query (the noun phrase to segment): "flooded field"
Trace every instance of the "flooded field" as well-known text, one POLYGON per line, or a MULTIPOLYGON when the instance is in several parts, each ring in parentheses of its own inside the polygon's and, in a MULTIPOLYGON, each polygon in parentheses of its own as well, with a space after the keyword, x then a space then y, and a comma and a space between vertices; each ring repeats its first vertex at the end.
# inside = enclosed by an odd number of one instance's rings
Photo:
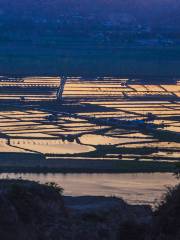
POLYGON ((160 200, 162 196, 165 192, 167 187, 173 186, 177 184, 178 182, 172 174, 168 173, 162 173, 146 174, 141 174, 7 174, 0 174, 0 178, 6 178, 7 176, 10 178, 21 178, 29 180, 38 181, 42 183, 51 182, 55 182, 60 186, 64 188, 64 195, 79 196, 87 195, 92 196, 113 196, 120 197, 132 204, 151 204, 153 207, 156 202, 160 200))
POLYGON ((71 77, 67 78, 62 90, 62 95, 60 100, 56 101, 58 97, 59 86, 61 85, 62 79, 58 77, 36 77, 10 78, 0 77, 0 159, 3 159, 6 153, 11 153, 11 157, 17 158, 18 154, 26 156, 40 156, 47 160, 59 160, 63 159, 86 160, 108 160, 121 161, 126 160, 139 162, 144 161, 170 162, 179 161, 180 155, 180 82, 174 79, 153 81, 140 79, 105 78, 87 79, 71 77))

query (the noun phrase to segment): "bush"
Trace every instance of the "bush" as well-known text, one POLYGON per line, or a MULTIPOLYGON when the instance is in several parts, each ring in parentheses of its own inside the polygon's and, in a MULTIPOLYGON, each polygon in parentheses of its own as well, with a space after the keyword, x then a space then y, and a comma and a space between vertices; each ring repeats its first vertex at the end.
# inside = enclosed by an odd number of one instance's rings
POLYGON ((0 180, 0 240, 35 240, 39 239, 48 240, 50 239, 59 240, 59 235, 61 232, 61 239, 68 239, 67 234, 69 237, 69 232, 68 214, 65 208, 63 198, 61 194, 63 190, 55 184, 51 183, 45 185, 30 181, 22 180, 7 180, 0 180), (64 228, 68 230, 64 231, 64 228))
POLYGON ((135 222, 130 221, 123 223, 120 228, 119 236, 119 240, 142 240, 149 239, 147 238, 149 234, 148 233, 150 229, 149 230, 148 225, 142 224, 138 224, 135 222))
POLYGON ((173 188, 168 188, 167 192, 163 197, 161 201, 156 208, 154 215, 154 238, 152 239, 161 240, 179 240, 180 238, 180 184, 173 188))
POLYGON ((179 180, 180 178, 180 162, 178 162, 177 164, 176 162, 176 168, 175 175, 179 180))

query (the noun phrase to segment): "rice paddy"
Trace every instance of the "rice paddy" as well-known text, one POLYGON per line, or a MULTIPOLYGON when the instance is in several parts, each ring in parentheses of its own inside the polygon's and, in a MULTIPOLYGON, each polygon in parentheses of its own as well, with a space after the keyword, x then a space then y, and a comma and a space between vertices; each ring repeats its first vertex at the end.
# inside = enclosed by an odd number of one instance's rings
POLYGON ((173 85, 171 79, 169 82, 161 80, 156 85, 153 81, 126 79, 109 77, 90 79, 85 79, 81 77, 68 77, 64 89, 61 102, 56 101, 58 89, 61 81, 61 77, 32 77, 14 78, 0 77, 0 159, 4 158, 4 154, 9 153, 14 153, 15 159, 19 153, 30 154, 36 156, 42 155, 46 160, 58 160, 71 159, 76 160, 80 159, 93 161, 97 160, 108 161, 129 161, 142 162, 146 161, 167 162, 175 162, 180 160, 180 83, 177 79, 173 85))

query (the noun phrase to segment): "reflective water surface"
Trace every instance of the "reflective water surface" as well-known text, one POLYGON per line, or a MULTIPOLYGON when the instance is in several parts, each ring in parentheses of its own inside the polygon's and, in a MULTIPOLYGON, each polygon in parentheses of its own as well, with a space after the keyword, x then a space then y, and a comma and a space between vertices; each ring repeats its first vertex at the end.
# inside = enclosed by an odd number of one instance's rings
POLYGON ((123 160, 170 161, 179 161, 180 153, 180 80, 170 79, 152 80, 144 79, 126 79, 119 77, 110 77, 86 79, 79 77, 67 77, 62 96, 63 102, 55 102, 60 84, 63 80, 59 77, 28 77, 14 78, 1 77, 0 82, 0 151, 0 157, 5 153, 26 153, 43 154, 46 159, 55 158, 63 159, 67 155, 71 155, 74 159, 79 158, 85 159, 91 157, 95 159, 109 159, 116 160, 120 158, 123 160), (146 129, 139 125, 141 121, 145 121, 146 129), (119 121, 114 124, 114 120, 119 121))
POLYGON ((178 181, 171 173, 135 174, 15 174, 0 174, 0 178, 4 178, 8 176, 10 178, 20 178, 38 181, 42 183, 51 182, 55 182, 64 188, 64 195, 81 196, 85 195, 102 196, 114 196, 121 197, 130 203, 135 204, 149 204, 154 205, 157 200, 159 200, 166 190, 166 186, 172 186, 177 185, 178 181))

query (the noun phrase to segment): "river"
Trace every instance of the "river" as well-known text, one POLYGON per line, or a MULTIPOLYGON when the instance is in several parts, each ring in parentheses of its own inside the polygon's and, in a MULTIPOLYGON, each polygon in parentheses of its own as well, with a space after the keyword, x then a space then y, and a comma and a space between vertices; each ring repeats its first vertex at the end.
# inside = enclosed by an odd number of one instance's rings
POLYGON ((127 174, 58 174, 60 173, 54 174, 13 174, 15 173, 8 174, 2 173, 4 174, 0 174, 0 178, 21 178, 31 180, 38 181, 42 183, 50 182, 54 182, 64 188, 64 195, 79 196, 87 195, 98 196, 112 196, 121 197, 129 203, 134 204, 149 204, 154 205, 161 197, 165 192, 167 186, 175 186, 179 181, 170 173, 156 173, 148 174, 150 173, 127 174))

